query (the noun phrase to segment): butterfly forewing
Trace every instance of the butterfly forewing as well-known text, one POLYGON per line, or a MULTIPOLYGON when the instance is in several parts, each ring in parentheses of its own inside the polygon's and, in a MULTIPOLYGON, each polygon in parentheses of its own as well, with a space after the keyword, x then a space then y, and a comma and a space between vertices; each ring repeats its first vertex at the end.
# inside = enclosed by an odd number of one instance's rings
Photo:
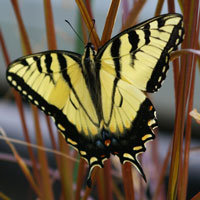
POLYGON ((133 27, 126 30, 116 36, 105 44, 98 52, 97 56, 97 60, 99 59, 101 63, 102 68, 118 77, 136 86, 138 89, 149 92, 154 92, 158 90, 161 86, 162 81, 165 79, 168 68, 169 58, 169 53, 176 49, 178 45, 182 42, 184 33, 183 26, 182 16, 178 14, 168 14, 153 18, 133 27))
POLYGON ((48 52, 44 52, 41 54, 36 54, 18 59, 12 63, 10 65, 7 72, 7 78, 9 83, 17 89, 20 93, 46 113, 54 118, 58 127, 62 131, 67 131, 67 125, 61 119, 60 114, 63 114, 63 118, 67 118, 68 123, 71 123, 75 126, 79 133, 94 135, 98 133, 98 124, 99 126, 98 118, 83 76, 81 72, 80 63, 80 55, 61 51, 52 51, 48 52))

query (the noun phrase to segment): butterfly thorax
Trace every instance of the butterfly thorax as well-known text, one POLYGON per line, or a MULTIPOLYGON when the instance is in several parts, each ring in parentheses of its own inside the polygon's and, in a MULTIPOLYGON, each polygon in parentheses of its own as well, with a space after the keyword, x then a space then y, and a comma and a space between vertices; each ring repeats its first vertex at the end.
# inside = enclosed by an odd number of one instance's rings
POLYGON ((88 73, 93 73, 94 77, 95 75, 95 67, 94 58, 96 53, 91 43, 88 43, 85 48, 84 53, 81 60, 83 69, 84 76, 85 74, 87 77, 88 73))
POLYGON ((82 71, 85 78, 86 84, 89 90, 98 115, 100 121, 102 118, 101 99, 100 92, 100 83, 98 71, 96 67, 95 59, 96 53, 92 44, 93 43, 88 43, 85 48, 84 53, 81 60, 82 67, 82 71))

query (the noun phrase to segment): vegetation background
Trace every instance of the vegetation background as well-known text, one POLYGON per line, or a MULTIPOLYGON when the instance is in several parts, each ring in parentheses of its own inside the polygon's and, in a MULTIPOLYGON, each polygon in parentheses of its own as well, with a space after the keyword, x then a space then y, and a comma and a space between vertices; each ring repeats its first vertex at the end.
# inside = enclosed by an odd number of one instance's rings
MULTIPOLYGON (((159 132, 156 140, 148 144, 147 152, 139 157, 149 181, 146 184, 131 165, 127 163, 122 166, 115 157, 106 161, 104 169, 96 168, 92 177, 94 185, 91 189, 86 186, 87 165, 72 148, 68 146, 60 134, 56 134, 57 131, 49 118, 43 115, 32 105, 23 104, 22 100, 18 93, 14 91, 3 93, 2 99, 7 101, 14 96, 18 111, 17 115, 22 128, 20 132, 20 139, 15 135, 18 131, 11 122, 15 111, 1 102, 0 113, 9 128, 13 128, 11 133, 0 124, 0 143, 0 199, 6 200, 13 199, 43 199, 48 200, 59 199, 63 200, 76 199, 127 199, 152 199, 156 200, 173 199, 183 200, 188 199, 196 200, 200 199, 200 192, 199 188, 193 194, 188 191, 189 167, 190 155, 195 152, 199 154, 199 146, 191 147, 191 137, 199 137, 199 115, 194 106, 194 94, 198 99, 197 104, 199 108, 199 92, 194 78, 199 79, 199 58, 200 52, 199 43, 200 9, 199 0, 160 0, 156 1, 146 0, 116 0, 104 1, 104 7, 97 9, 106 9, 107 15, 103 15, 105 23, 99 26, 99 20, 93 8, 94 0, 80 0, 70 1, 62 0, 56 1, 46 0, 40 1, 40 6, 27 13, 27 9, 24 7, 25 1, 9 0, 12 10, 13 20, 17 27, 14 31, 8 26, 1 25, 0 33, 1 55, 6 67, 12 61, 9 55, 21 56, 49 49, 66 49, 80 52, 84 49, 80 41, 71 30, 73 37, 68 34, 70 28, 66 27, 66 33, 55 29, 58 25, 54 23, 55 19, 64 16, 53 13, 55 2, 62 4, 64 9, 69 6, 76 7, 76 17, 71 18, 67 12, 62 20, 67 19, 73 24, 78 24, 75 28, 83 37, 84 43, 88 42, 88 32, 91 33, 91 39, 95 47, 99 47, 112 37, 113 26, 118 32, 139 22, 143 14, 144 5, 155 3, 150 17, 156 16, 163 12, 164 4, 169 13, 179 12, 183 14, 185 27, 185 39, 180 50, 170 55, 173 63, 172 72, 173 82, 170 87, 174 90, 174 111, 170 120, 163 119, 162 126, 166 128, 170 124, 174 124, 170 132, 169 147, 165 153, 164 159, 159 159, 159 132), (38 41, 42 31, 31 31, 35 23, 39 23, 46 28, 46 33, 42 33, 43 39, 38 41), (20 46, 13 46, 12 38, 18 40, 22 51, 13 52, 20 46), (69 44, 58 43, 56 37, 60 37, 69 41, 69 44), (30 22, 28 17, 32 14, 35 19, 30 22), (97 29, 103 30, 100 38, 97 29), (192 124, 192 116, 198 125, 192 124), (70 43, 70 38, 76 38, 76 46, 73 39, 70 43), (96 20, 94 30, 92 18, 96 20), (15 175, 19 175, 19 180, 15 180, 15 175), (27 110, 31 110, 31 115, 27 110)), ((10 10, 4 10, 4 2, 0 2, 2 13, 9 14, 10 10)), ((0 77, 4 77, 6 73, 1 73, 0 77)), ((196 163, 200 163, 200 159, 196 163)))

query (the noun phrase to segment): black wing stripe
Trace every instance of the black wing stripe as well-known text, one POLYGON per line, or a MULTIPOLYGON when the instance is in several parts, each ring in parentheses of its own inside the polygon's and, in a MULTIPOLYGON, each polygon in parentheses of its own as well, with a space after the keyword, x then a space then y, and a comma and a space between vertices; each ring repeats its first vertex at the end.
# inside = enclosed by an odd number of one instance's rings
POLYGON ((165 25, 165 21, 164 18, 158 18, 157 23, 158 21, 158 28, 160 28, 164 26, 165 25))
POLYGON ((46 68, 48 73, 52 73, 53 71, 51 69, 52 59, 51 54, 46 54, 45 59, 46 68))
POLYGON ((24 59, 22 59, 21 62, 22 65, 27 66, 29 65, 27 61, 24 59))
POLYGON ((138 48, 138 44, 140 40, 138 34, 137 35, 135 31, 131 31, 129 32, 128 33, 128 38, 129 42, 131 45, 132 46, 129 52, 131 57, 131 63, 132 67, 134 67, 135 53, 135 52, 138 48))
POLYGON ((130 43, 132 47, 130 51, 130 53, 135 51, 136 49, 137 51, 139 40, 139 38, 138 33, 137 35, 135 31, 131 31, 129 32, 128 33, 128 37, 129 43, 130 43))
POLYGON ((120 49, 121 43, 120 39, 116 39, 113 43, 111 47, 111 55, 113 59, 114 65, 115 63, 115 68, 116 78, 114 80, 112 92, 112 102, 111 100, 112 104, 111 107, 109 120, 106 124, 108 125, 110 122, 113 111, 114 102, 114 98, 117 85, 118 80, 119 82, 120 76, 120 72, 121 68, 120 63, 120 49))
POLYGON ((57 56, 60 66, 60 70, 64 79, 65 79, 71 89, 73 88, 71 83, 70 78, 67 73, 67 61, 64 56, 60 53, 58 53, 57 56))
MULTIPOLYGON (((40 59, 38 56, 33 56, 33 59, 36 63, 37 68, 40 73, 42 72, 42 69, 40 59)), ((27 64, 28 64, 28 63, 27 62, 27 64)))
POLYGON ((70 97, 70 101, 73 106, 76 110, 78 109, 75 105, 71 98, 70 97))
POLYGON ((150 42, 150 26, 151 25, 147 24, 145 25, 143 31, 144 29, 145 39, 145 45, 148 45, 150 42))
POLYGON ((111 55, 113 59, 113 61, 115 65, 115 71, 118 78, 120 78, 120 73, 119 73, 121 68, 120 65, 120 50, 121 42, 119 38, 117 39, 113 42, 113 43, 111 47, 111 55))

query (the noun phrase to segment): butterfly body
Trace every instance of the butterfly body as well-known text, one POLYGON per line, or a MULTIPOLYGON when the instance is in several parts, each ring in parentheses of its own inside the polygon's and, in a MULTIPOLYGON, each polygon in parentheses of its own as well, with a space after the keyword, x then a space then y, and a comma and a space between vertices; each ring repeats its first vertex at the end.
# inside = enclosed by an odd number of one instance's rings
POLYGON ((80 155, 89 163, 89 181, 92 169, 96 166, 103 167, 104 161, 110 157, 110 154, 117 155, 121 163, 130 162, 135 166, 145 179, 144 173, 137 159, 137 155, 146 150, 145 143, 155 138, 154 130, 157 126, 156 112, 151 102, 147 97, 144 92, 155 92, 160 88, 169 67, 169 58, 172 51, 176 50, 178 46, 183 40, 184 33, 182 16, 178 14, 166 14, 148 20, 124 31, 117 35, 106 43, 96 52, 90 42, 86 46, 83 55, 68 51, 63 51, 59 50, 42 52, 20 58, 11 63, 7 71, 7 81, 28 100, 53 118, 57 127, 63 135, 66 141, 79 151, 80 155))
POLYGON ((99 68, 98 70, 97 62, 98 64, 98 61, 96 61, 96 53, 92 44, 90 43, 88 43, 85 48, 84 53, 82 56, 81 61, 82 61, 81 64, 82 72, 86 82, 88 88, 90 92, 93 103, 95 105, 96 113, 98 117, 99 121, 101 121, 103 117, 102 116, 102 111, 100 91, 99 68))

